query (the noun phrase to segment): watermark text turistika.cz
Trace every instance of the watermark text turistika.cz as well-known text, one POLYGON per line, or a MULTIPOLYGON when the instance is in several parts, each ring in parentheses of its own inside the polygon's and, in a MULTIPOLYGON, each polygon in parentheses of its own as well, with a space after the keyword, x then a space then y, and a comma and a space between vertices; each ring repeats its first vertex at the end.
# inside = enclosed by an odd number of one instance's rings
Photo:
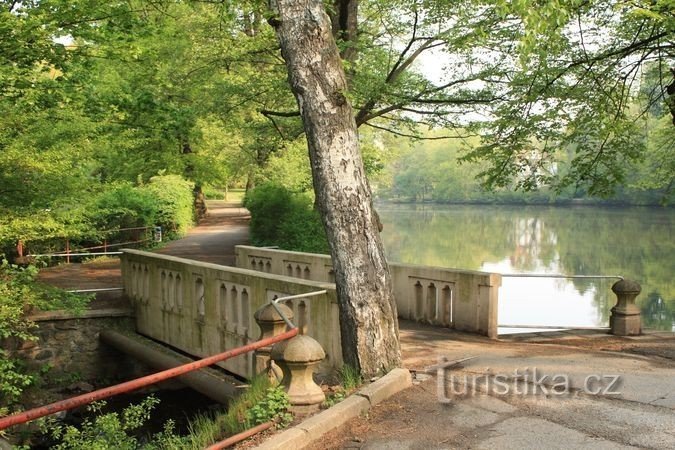
POLYGON ((612 374, 590 374, 585 376, 580 386, 573 386, 569 375, 564 373, 545 374, 535 367, 516 369, 509 373, 494 373, 489 369, 484 373, 455 373, 450 368, 457 365, 455 361, 450 361, 446 358, 441 358, 438 364, 426 370, 437 374, 438 399, 442 402, 449 402, 451 396, 463 396, 484 393, 501 396, 514 395, 542 395, 563 396, 578 392, 590 395, 616 396, 621 394, 620 388, 622 383, 621 375, 612 374))

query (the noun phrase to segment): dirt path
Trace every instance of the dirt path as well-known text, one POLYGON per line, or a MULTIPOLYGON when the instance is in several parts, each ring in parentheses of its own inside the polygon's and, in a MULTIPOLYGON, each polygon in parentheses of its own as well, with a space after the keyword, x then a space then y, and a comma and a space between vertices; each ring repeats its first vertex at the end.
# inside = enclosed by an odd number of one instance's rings
MULTIPOLYGON (((234 265, 235 261, 234 246, 248 243, 248 224, 250 217, 248 211, 239 204, 216 200, 207 200, 208 214, 182 239, 170 242, 155 252, 164 254, 220 264, 227 265, 234 265)), ((84 264, 64 264, 42 270, 39 275, 39 280, 58 287, 71 290, 84 289, 119 288, 122 283, 119 259, 112 258, 84 264)), ((118 292, 99 293, 96 299, 91 305, 92 309, 115 307, 120 301, 118 292)))

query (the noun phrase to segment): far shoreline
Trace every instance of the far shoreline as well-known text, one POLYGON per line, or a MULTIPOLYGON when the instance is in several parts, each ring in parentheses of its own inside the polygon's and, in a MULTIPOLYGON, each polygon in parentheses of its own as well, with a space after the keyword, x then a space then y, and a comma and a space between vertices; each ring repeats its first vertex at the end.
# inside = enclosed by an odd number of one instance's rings
POLYGON ((485 200, 449 201, 441 201, 431 200, 419 201, 400 199, 388 199, 374 198, 375 205, 402 205, 431 206, 534 206, 565 207, 589 207, 626 208, 632 208, 634 207, 667 210, 675 209, 675 204, 641 203, 633 203, 624 201, 620 201, 583 199, 559 200, 549 201, 540 200, 522 201, 496 201, 485 200))

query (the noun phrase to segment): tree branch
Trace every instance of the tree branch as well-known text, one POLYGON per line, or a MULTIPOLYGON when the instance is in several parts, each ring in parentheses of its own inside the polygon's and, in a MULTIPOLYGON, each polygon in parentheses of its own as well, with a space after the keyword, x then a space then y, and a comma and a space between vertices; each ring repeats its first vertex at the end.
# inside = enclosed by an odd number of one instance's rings
POLYGON ((445 136, 427 137, 416 135, 404 133, 368 122, 364 123, 364 124, 373 128, 385 131, 393 134, 398 136, 416 139, 421 140, 440 140, 458 138, 461 136, 445 136))
POLYGON ((258 111, 258 112, 264 116, 269 118, 269 116, 288 117, 299 117, 301 112, 297 111, 290 111, 286 112, 278 111, 274 111, 262 109, 258 111))

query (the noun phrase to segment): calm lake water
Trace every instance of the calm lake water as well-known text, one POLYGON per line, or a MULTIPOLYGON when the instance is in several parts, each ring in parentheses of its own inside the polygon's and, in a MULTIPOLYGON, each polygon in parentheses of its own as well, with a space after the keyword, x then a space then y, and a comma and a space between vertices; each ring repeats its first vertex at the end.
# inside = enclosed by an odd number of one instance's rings
MULTIPOLYGON (((380 204, 377 208, 384 226, 382 235, 389 260, 415 264, 487 271, 508 274, 620 275, 638 281, 643 289, 637 300, 643 315, 643 327, 675 331, 675 286, 672 279, 675 267, 675 242, 673 238, 675 210, 637 207, 621 208, 581 206, 577 207, 446 205, 404 205, 380 204)), ((617 302, 610 288, 615 280, 504 277, 499 293, 499 325, 510 325, 581 327, 607 326, 611 307, 617 302)))

